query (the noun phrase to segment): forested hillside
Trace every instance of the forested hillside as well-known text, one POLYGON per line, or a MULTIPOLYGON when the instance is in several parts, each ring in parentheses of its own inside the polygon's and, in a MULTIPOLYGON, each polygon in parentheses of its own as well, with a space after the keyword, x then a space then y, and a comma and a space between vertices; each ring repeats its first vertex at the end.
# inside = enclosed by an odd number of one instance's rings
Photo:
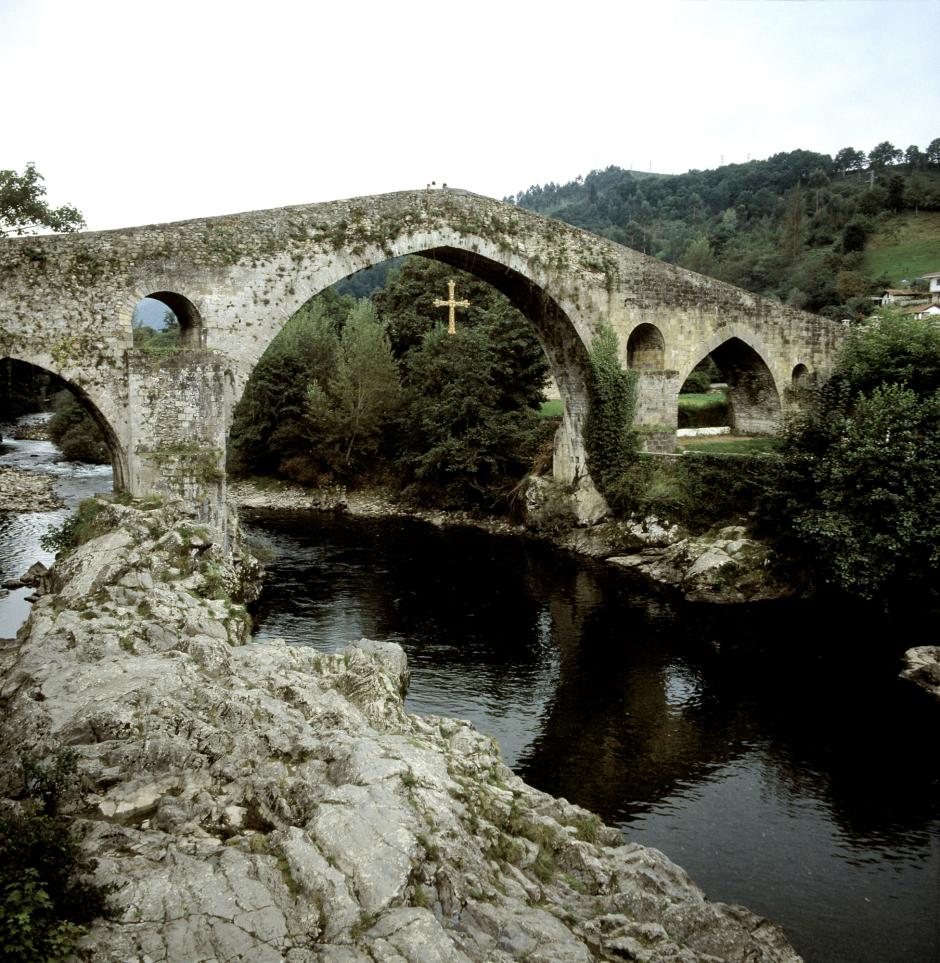
POLYGON ((940 270, 940 137, 923 150, 912 144, 905 152, 884 141, 867 154, 847 147, 834 157, 801 149, 769 158, 678 175, 647 174, 610 167, 563 185, 534 186, 506 200, 596 233, 659 258, 834 318, 860 318, 871 310, 870 296, 883 286, 896 286, 915 277, 891 272, 940 270), (894 250, 905 238, 916 246, 907 256, 894 250))

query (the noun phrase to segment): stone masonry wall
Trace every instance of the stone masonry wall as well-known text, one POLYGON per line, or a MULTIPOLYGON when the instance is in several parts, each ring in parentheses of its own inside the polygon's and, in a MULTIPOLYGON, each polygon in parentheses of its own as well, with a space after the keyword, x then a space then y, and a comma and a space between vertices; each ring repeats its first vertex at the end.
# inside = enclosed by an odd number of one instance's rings
MULTIPOLYGON (((160 397, 175 386, 158 372, 145 373, 133 359, 125 367, 124 353, 131 345, 131 316, 140 297, 167 291, 188 300, 200 325, 200 342, 217 354, 230 374, 230 388, 219 392, 226 410, 209 414, 212 446, 260 356, 289 317, 313 295, 356 271, 395 256, 421 252, 480 274, 526 311, 546 351, 564 403, 567 460, 561 467, 568 478, 583 474, 582 422, 586 403, 587 350, 598 324, 610 323, 619 336, 624 361, 629 335, 640 324, 653 324, 663 336, 664 369, 679 372, 675 391, 698 360, 730 338, 739 338, 765 360, 781 399, 795 365, 805 364, 810 373, 825 373, 843 332, 840 326, 654 259, 549 218, 464 191, 415 191, 99 233, 0 240, 0 357, 21 357, 64 376, 92 401, 111 426, 116 457, 127 460, 126 475, 134 492, 157 481, 157 472, 138 463, 144 419, 138 407, 143 396, 160 397)), ((640 425, 669 423, 665 381, 645 380, 638 408, 640 425)), ((193 423, 183 400, 176 442, 188 444, 193 423)), ((173 429, 164 418, 163 443, 173 429)))

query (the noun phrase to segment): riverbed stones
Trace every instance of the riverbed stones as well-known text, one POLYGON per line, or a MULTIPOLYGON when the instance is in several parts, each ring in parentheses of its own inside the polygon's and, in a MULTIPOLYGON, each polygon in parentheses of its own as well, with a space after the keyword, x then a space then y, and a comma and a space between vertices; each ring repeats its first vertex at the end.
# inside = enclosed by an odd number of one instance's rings
POLYGON ((12 467, 0 465, 0 511, 23 512, 43 512, 54 511, 62 507, 62 501, 54 491, 53 480, 51 476, 12 467))
POLYGON ((780 929, 741 908, 710 903, 682 870, 657 851, 628 844, 588 812, 528 787, 501 762, 498 745, 462 720, 410 716, 403 706, 408 664, 399 646, 362 640, 333 655, 280 642, 242 645, 244 612, 235 600, 211 598, 216 567, 238 568, 210 530, 198 534, 210 547, 192 556, 191 522, 165 509, 103 512, 118 527, 80 546, 53 570, 60 592, 43 595, 17 640, 4 643, 0 689, 0 789, 6 797, 18 791, 16 758, 25 753, 42 758, 64 744, 79 756, 83 789, 69 804, 103 882, 117 882, 115 920, 95 922, 83 945, 96 961, 443 961, 574 963, 593 959, 797 961, 780 929), (153 588, 132 605, 120 580, 149 571, 153 588), (213 620, 226 627, 224 633, 203 631, 213 620))

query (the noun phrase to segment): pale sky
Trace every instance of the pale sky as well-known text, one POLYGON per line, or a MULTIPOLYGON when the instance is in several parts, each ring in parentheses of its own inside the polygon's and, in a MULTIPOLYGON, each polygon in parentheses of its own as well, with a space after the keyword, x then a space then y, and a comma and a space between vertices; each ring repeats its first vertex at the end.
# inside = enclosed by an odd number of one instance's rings
POLYGON ((297 0, 224 0, 0 0, 0 72, 5 96, 0 117, 0 169, 20 170, 31 160, 44 175, 51 203, 74 203, 96 230, 423 187, 431 179, 498 198, 546 181, 563 182, 610 165, 677 174, 801 148, 832 154, 848 145, 867 152, 881 140, 923 148, 940 133, 940 74, 934 44, 940 3, 867 0, 625 3, 600 0, 461 0, 297 0))

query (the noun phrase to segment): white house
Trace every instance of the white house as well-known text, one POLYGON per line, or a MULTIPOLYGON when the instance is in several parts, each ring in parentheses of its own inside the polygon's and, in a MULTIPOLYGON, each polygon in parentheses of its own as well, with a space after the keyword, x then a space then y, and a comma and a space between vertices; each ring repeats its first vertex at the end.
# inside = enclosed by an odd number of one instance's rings
POLYGON ((926 307, 922 308, 919 312, 915 314, 915 318, 919 320, 929 318, 940 318, 940 303, 934 303, 926 307))
POLYGON ((935 303, 940 303, 940 271, 923 275, 918 280, 929 281, 929 292, 931 301, 935 303))
POLYGON ((911 290, 895 289, 885 289, 882 293, 880 301, 882 306, 909 304, 913 299, 918 299, 917 293, 911 290))

